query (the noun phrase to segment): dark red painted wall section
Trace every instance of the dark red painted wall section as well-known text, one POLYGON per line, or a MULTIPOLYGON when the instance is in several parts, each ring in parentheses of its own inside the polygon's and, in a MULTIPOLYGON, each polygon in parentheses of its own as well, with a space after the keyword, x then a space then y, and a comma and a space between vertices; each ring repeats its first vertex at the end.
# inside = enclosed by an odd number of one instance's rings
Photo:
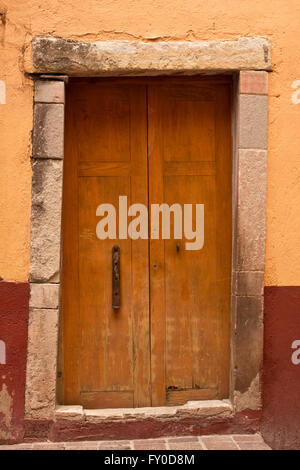
POLYGON ((0 442, 10 442, 21 441, 23 437, 24 405, 26 368, 28 324, 29 304, 29 284, 22 282, 12 282, 0 281, 0 340, 5 342, 6 350, 6 364, 0 364, 0 442))
MULTIPOLYGON (((300 449, 300 364, 293 364, 292 359, 293 350, 292 346, 293 342, 300 339, 300 287, 265 287, 265 330, 264 353, 263 382, 263 406, 261 428, 264 438, 273 448, 286 449, 300 449)), ((0 443, 22 441, 25 433, 25 438, 61 440, 67 438, 82 438, 77 435, 78 429, 69 429, 72 423, 46 423, 45 435, 41 436, 41 422, 36 423, 39 431, 37 436, 29 422, 24 422, 24 406, 27 346, 29 303, 29 283, 0 281, 0 341, 4 341, 6 346, 6 364, 0 364, 0 443)), ((250 429, 244 422, 238 423, 221 423, 220 429, 214 427, 213 432, 256 432, 258 423, 258 417, 254 416, 250 429)), ((89 429, 90 438, 95 438, 94 433, 102 435, 102 430, 89 429)), ((204 432, 199 419, 195 427, 195 432, 204 432)), ((151 432, 151 426, 145 431, 147 435, 151 432)), ((161 434, 162 430, 158 429, 154 434, 161 434)), ((129 433, 124 422, 124 432, 129 433)), ((296 357, 300 359, 300 353, 296 357)), ((86 430, 82 435, 86 436, 86 430)))
POLYGON ((263 382, 263 410, 261 428, 264 438, 273 448, 282 449, 300 449, 300 364, 292 364, 292 354, 297 351, 291 347, 293 342, 300 339, 300 287, 265 287, 265 330, 264 353, 263 382))

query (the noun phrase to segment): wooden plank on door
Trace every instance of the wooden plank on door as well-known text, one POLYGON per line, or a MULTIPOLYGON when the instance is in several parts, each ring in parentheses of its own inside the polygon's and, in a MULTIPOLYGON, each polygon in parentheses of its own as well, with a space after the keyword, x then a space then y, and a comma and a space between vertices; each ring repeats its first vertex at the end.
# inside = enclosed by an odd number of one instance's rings
POLYGON ((115 408, 132 408, 134 405, 134 395, 133 391, 94 391, 90 392, 86 391, 87 392, 81 392, 81 403, 84 409, 92 409, 115 408))
POLYGON ((216 89, 216 98, 218 105, 216 109, 216 183, 217 191, 216 195, 217 259, 217 286, 218 298, 217 296, 218 326, 217 335, 219 343, 218 348, 220 358, 221 354, 223 358, 218 360, 219 388, 219 398, 227 398, 229 387, 230 351, 230 317, 231 299, 229 294, 231 289, 231 260, 232 238, 232 155, 231 124, 232 120, 231 113, 231 84, 220 84, 216 89))
POLYGON ((152 396, 152 405, 164 405, 172 395, 172 403, 182 400, 177 391, 188 400, 203 394, 212 398, 228 396, 229 352, 231 249, 229 242, 231 238, 231 186, 228 182, 231 171, 231 159, 229 89, 225 84, 220 92, 217 85, 182 81, 182 85, 149 85, 148 90, 149 154, 149 204, 180 204, 183 209, 185 204, 204 204, 204 247, 198 251, 186 251, 185 244, 188 240, 174 240, 171 224, 171 240, 151 240, 150 245, 151 338, 152 396), (221 209, 216 206, 221 202, 221 209), (222 210, 226 218, 221 216, 222 210))
POLYGON ((69 103, 71 118, 65 123, 68 129, 65 159, 70 172, 65 172, 65 199, 76 201, 76 208, 70 213, 71 202, 65 203, 64 216, 66 234, 63 254, 64 276, 63 299, 72 298, 72 304, 63 302, 64 350, 69 351, 64 362, 64 401, 75 404, 90 402, 88 406, 106 407, 113 402, 115 406, 150 406, 149 295, 148 256, 148 240, 118 239, 119 223, 117 219, 117 239, 99 240, 96 235, 96 226, 100 219, 96 215, 96 209, 102 203, 114 205, 118 214, 119 196, 127 196, 128 205, 136 203, 148 204, 147 173, 147 132, 146 89, 144 85, 137 87, 120 83, 109 84, 101 81, 71 80, 69 86, 71 90, 69 103), (116 244, 120 246, 121 266, 121 306, 116 311, 112 306, 112 247, 116 244), (66 260, 71 260, 73 264, 67 264, 66 260), (76 394, 73 384, 76 380, 76 394))
POLYGON ((73 104, 76 98, 76 89, 74 94, 74 91, 72 87, 67 87, 66 97, 65 128, 65 148, 64 171, 63 199, 62 216, 62 243, 63 257, 61 279, 62 293, 60 319, 60 339, 63 343, 59 350, 59 370, 61 377, 59 380, 62 384, 59 390, 59 395, 60 403, 69 404, 77 404, 80 402, 79 357, 80 350, 79 345, 79 315, 78 292, 79 288, 78 281, 78 181, 77 173, 78 161, 78 147, 74 138, 76 134, 76 114, 73 109, 73 104))

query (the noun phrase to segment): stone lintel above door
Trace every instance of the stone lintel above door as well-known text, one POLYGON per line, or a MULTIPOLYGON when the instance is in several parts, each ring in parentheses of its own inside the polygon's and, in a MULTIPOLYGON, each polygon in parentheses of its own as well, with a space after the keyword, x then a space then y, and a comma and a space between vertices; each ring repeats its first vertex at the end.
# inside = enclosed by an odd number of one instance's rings
POLYGON ((185 41, 161 41, 155 42, 133 41, 115 41, 85 42, 47 36, 35 37, 25 57, 25 67, 27 73, 48 74, 65 74, 71 76, 124 76, 185 74, 189 75, 203 73, 220 73, 244 70, 271 70, 271 56, 269 40, 263 37, 240 37, 235 40, 185 41))

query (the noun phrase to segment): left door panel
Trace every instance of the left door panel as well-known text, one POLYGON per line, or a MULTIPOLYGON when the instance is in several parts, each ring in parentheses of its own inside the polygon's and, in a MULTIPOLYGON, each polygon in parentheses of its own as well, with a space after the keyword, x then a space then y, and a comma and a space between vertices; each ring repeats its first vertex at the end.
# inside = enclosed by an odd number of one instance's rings
POLYGON ((148 240, 119 239, 119 196, 127 196, 127 204, 142 203, 148 206, 147 176, 147 132, 146 87, 120 83, 108 84, 104 81, 85 81, 80 79, 69 82, 67 94, 64 175, 62 297, 60 368, 62 373, 59 386, 61 402, 65 404, 81 404, 86 408, 102 408, 150 406, 150 381, 148 240), (100 219, 95 213, 99 204, 113 204, 116 210, 117 240, 109 239, 101 240, 96 237, 96 226, 100 219), (118 310, 112 308, 112 249, 115 244, 120 245, 121 287, 121 306, 118 310))

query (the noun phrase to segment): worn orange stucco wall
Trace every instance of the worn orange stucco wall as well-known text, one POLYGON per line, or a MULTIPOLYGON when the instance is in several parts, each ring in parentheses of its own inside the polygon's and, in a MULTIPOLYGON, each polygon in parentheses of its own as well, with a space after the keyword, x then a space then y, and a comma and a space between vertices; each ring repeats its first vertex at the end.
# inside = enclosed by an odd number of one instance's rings
POLYGON ((0 80, 6 84, 6 104, 0 104, 0 219, 1 239, 0 276, 7 280, 27 280, 29 269, 29 248, 31 173, 30 163, 32 119, 32 82, 23 73, 23 58, 24 50, 34 36, 48 34, 83 40, 129 39, 134 40, 184 40, 233 39, 239 36, 266 36, 271 40, 273 71, 270 75, 268 180, 267 197, 267 220, 266 285, 300 285, 300 95, 296 95, 300 84, 294 82, 300 79, 300 48, 298 44, 300 25, 300 2, 296 0, 274 0, 268 3, 257 0, 104 0, 48 0, 0 0, 0 13, 7 13, 0 15, 0 80))

